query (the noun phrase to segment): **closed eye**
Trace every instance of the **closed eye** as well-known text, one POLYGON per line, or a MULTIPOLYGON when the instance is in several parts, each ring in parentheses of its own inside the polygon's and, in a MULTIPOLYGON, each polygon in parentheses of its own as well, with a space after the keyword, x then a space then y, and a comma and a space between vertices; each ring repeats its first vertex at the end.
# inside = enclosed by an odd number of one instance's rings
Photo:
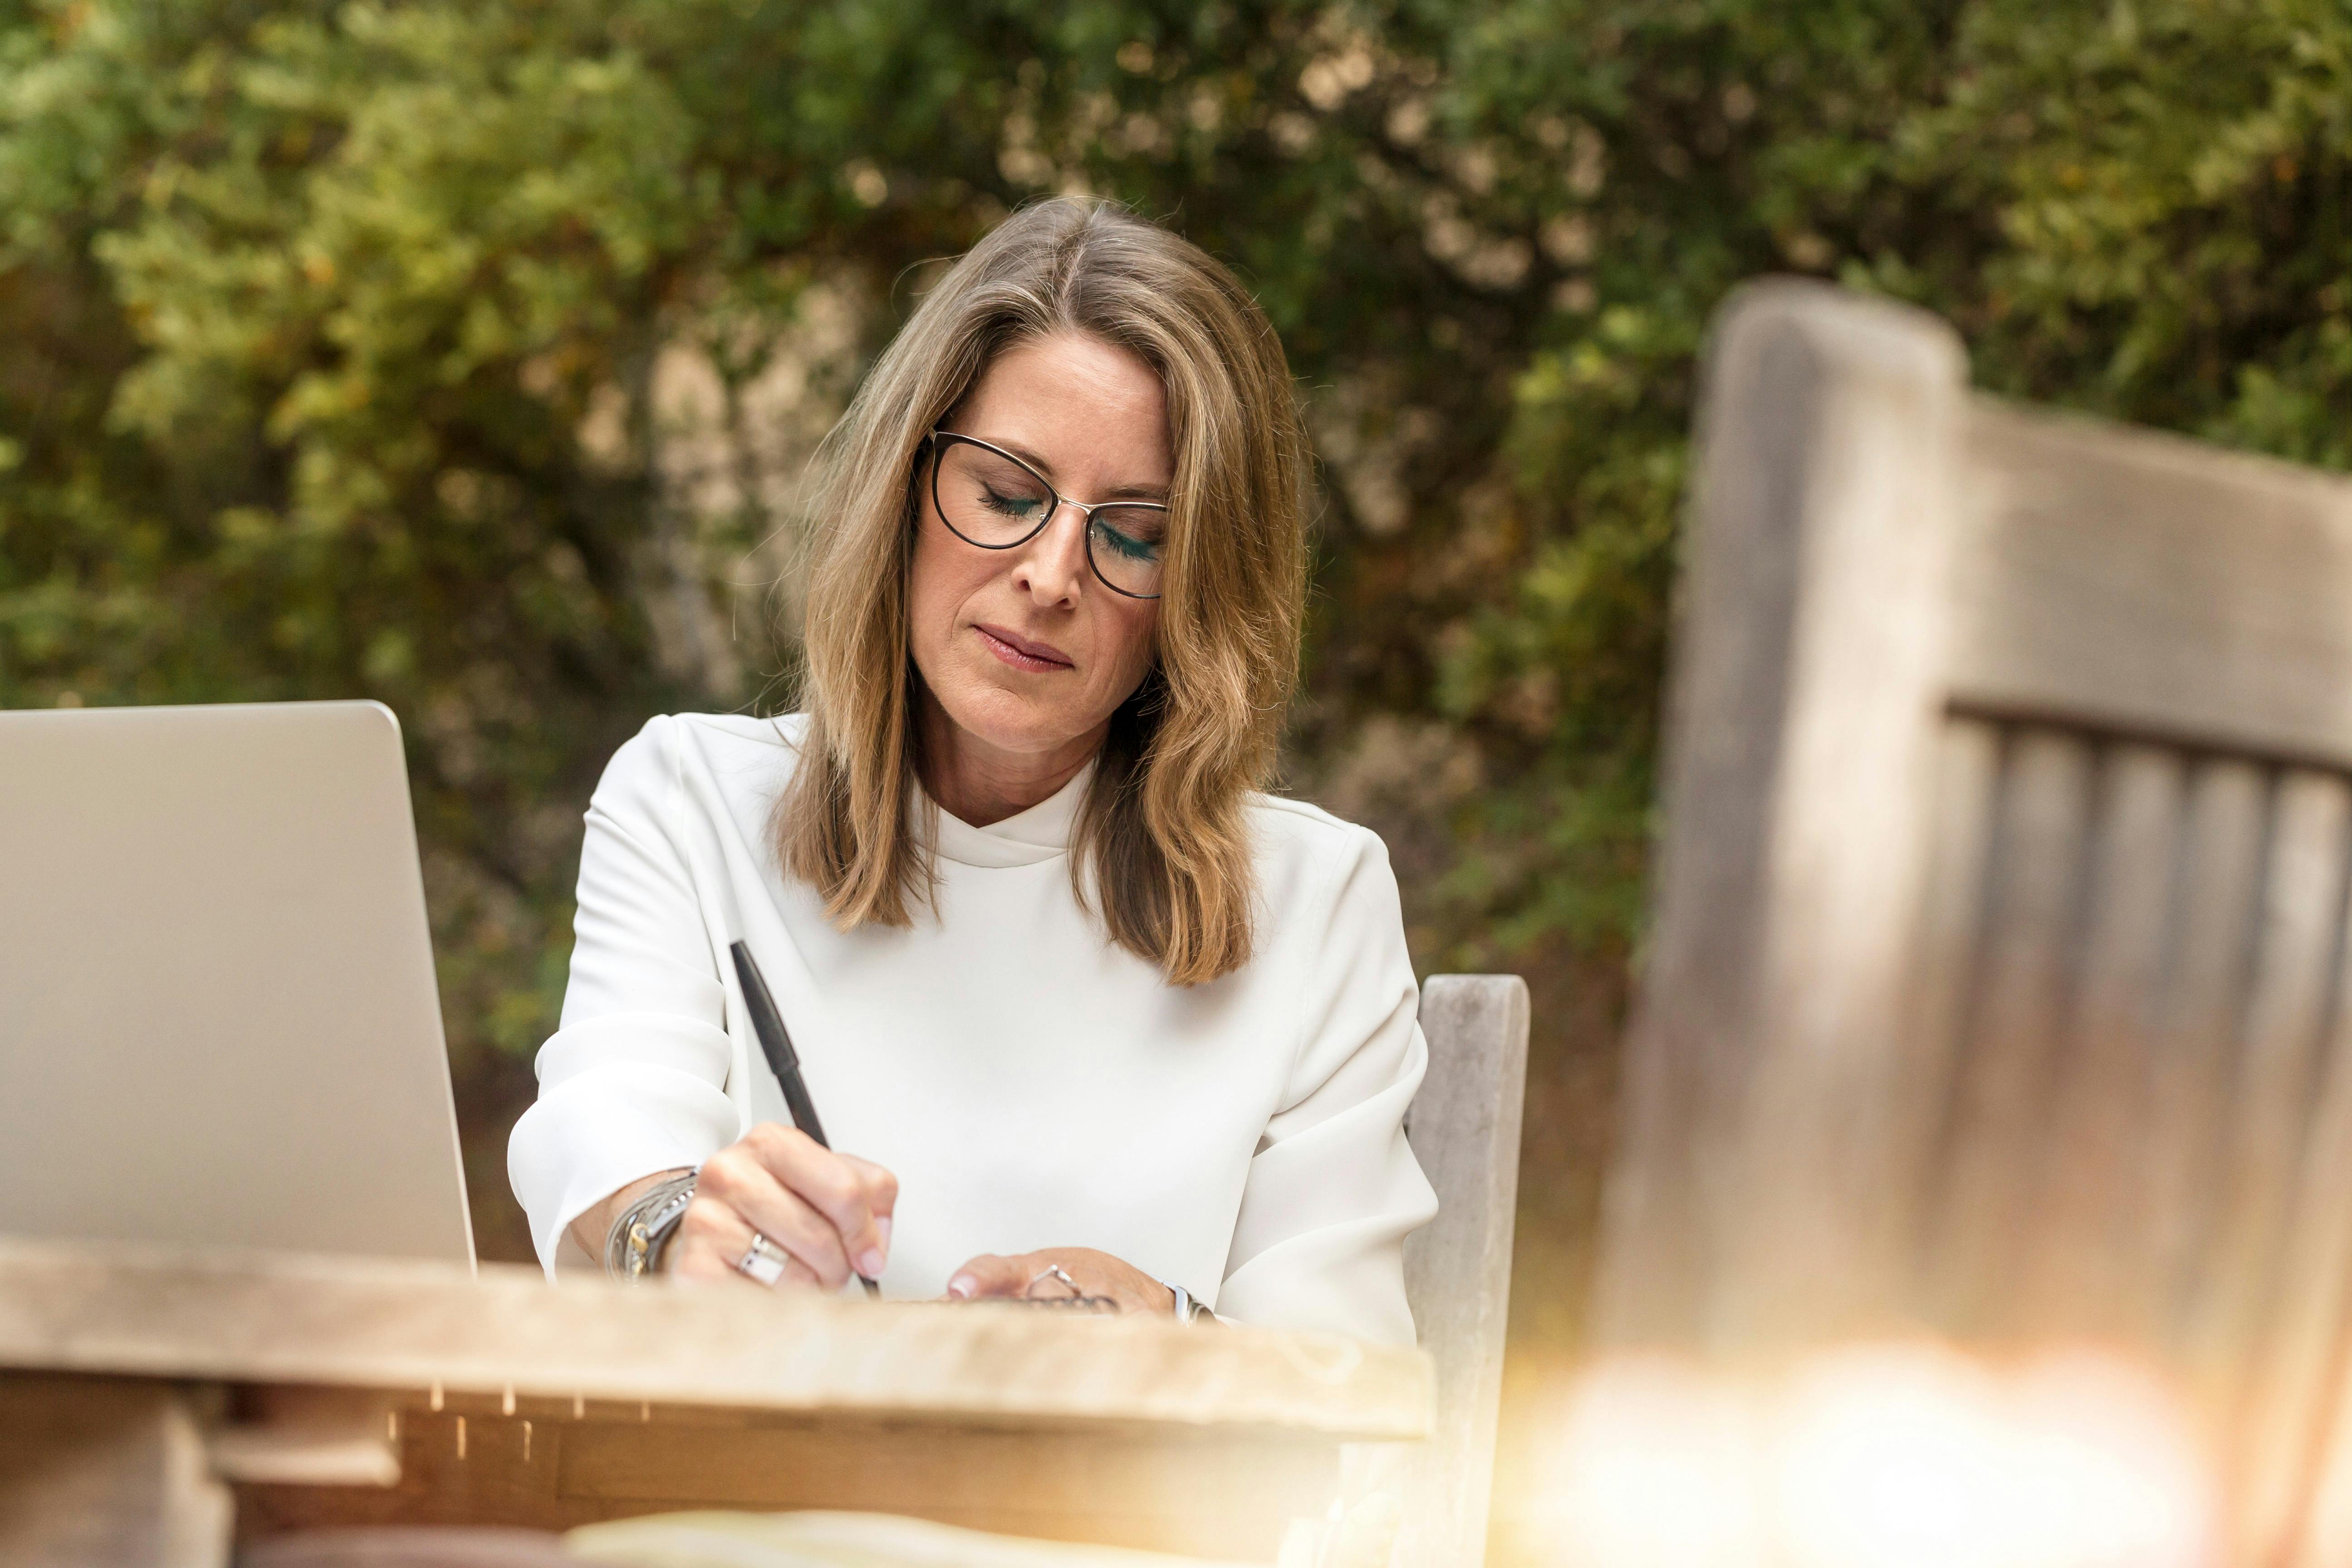
POLYGON ((1024 520, 1034 515, 1041 503, 1036 497, 1002 494, 992 487, 985 487, 983 504, 991 510, 1011 519, 1024 520))
POLYGON ((1097 520, 1094 525, 1097 537, 1115 552, 1127 559, 1140 563, 1157 562, 1160 547, 1158 542, 1140 539, 1125 532, 1108 523, 1097 520))

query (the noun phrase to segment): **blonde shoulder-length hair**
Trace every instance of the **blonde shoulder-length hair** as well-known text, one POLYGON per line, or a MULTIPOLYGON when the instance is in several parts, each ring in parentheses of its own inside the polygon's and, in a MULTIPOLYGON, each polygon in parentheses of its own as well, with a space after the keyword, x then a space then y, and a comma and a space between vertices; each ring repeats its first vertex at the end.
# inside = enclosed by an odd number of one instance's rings
POLYGON ((908 619, 919 447, 1008 346, 1060 331, 1080 332, 1130 350, 1153 368, 1164 385, 1173 462, 1155 660, 1149 675, 1113 716, 1076 827, 1070 869, 1078 899, 1097 910, 1110 939, 1182 985, 1213 980, 1249 961, 1255 883, 1245 816, 1246 794, 1268 780, 1297 662, 1307 572, 1304 507, 1307 451, 1286 359, 1269 322, 1240 282, 1205 252, 1167 230, 1102 201, 1052 199, 1024 208, 1003 222, 949 271, 884 353, 819 452, 804 639, 806 731, 798 768, 773 812, 772 837, 785 871, 815 886, 838 926, 908 925, 915 904, 930 901, 936 871, 908 821, 919 760, 908 619))

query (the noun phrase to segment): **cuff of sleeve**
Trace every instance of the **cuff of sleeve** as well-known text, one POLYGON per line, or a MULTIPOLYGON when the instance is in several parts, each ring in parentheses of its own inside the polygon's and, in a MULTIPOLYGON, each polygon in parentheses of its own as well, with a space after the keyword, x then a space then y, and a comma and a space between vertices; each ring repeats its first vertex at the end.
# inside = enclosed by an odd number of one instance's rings
POLYGON ((535 1251, 551 1280, 555 1276, 558 1251, 567 1228, 578 1215, 623 1186, 657 1172, 696 1166, 737 1136, 739 1114, 729 1096, 706 1079, 673 1068, 614 1062, 576 1076, 547 1090, 519 1120, 510 1137, 508 1162, 510 1184, 530 1220, 535 1251))
POLYGON ((1416 1221, 1412 1215, 1380 1215, 1290 1238, 1246 1261, 1223 1282, 1216 1305, 1218 1314, 1259 1327, 1342 1333, 1370 1342, 1409 1345, 1416 1342, 1415 1327, 1402 1289, 1402 1237, 1416 1221))

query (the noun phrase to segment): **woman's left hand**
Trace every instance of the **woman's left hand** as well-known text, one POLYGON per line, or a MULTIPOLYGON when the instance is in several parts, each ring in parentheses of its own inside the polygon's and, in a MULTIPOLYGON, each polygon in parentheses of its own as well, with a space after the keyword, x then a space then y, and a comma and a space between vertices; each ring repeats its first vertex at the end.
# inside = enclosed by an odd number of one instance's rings
POLYGON ((1075 1281, 1079 1294, 1111 1299, 1122 1312, 1143 1312, 1172 1317, 1175 1299, 1169 1288, 1112 1255, 1086 1247, 1059 1247, 1011 1256, 983 1255, 971 1258, 950 1278, 948 1295, 956 1300, 1015 1299, 1034 1294, 1067 1295, 1070 1289, 1050 1277, 1040 1282, 1037 1277, 1056 1267, 1075 1281))

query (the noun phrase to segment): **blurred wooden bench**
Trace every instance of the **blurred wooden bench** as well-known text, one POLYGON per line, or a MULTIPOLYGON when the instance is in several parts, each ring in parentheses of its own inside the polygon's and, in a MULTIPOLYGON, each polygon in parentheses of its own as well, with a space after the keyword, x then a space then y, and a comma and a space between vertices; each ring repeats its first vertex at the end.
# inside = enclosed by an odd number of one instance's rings
POLYGON ((1432 1425, 1431 1363, 1420 1351, 1243 1329, 1212 1331, 1154 1320, 1077 1317, 1016 1306, 878 1305, 784 1294, 581 1283, 551 1289, 535 1271, 329 1259, 241 1258, 0 1240, 0 1560, 16 1568, 126 1564, 222 1568, 232 1510, 240 1540, 327 1525, 455 1523, 550 1528, 693 1507, 869 1509, 1024 1535, 1271 1563, 1294 1520, 1325 1520, 1339 1495, 1342 1447, 1421 1440, 1432 1425))
POLYGON ((2352 871, 2352 482, 2176 438, 2004 404, 1968 392, 1960 344, 1935 318, 1809 283, 1770 282, 1743 292, 1718 321, 1706 367, 1698 474, 1679 602, 1652 946, 1629 1042, 1624 1132, 1610 1193, 1599 1313, 1603 1341, 1765 1358, 1829 1338, 1925 1328, 1987 1346, 2088 1337, 2139 1352, 2189 1388, 2227 1456, 2235 1563, 2352 1562, 2352 1406, 2343 1397, 2352 1237, 2352 1037, 2346 909, 2352 871))

